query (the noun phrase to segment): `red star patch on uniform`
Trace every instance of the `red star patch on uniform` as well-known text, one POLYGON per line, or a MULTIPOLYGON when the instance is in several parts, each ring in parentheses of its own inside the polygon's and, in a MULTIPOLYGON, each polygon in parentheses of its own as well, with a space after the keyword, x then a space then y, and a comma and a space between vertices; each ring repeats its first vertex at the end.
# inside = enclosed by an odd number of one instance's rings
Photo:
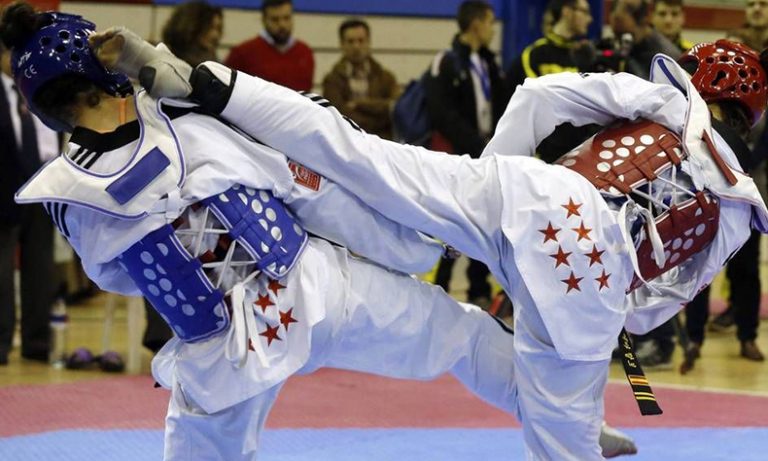
POLYGON ((262 309, 263 314, 264 312, 265 314, 267 307, 274 305, 271 301, 268 295, 263 295, 259 294, 258 296, 258 300, 253 303, 258 306, 262 309))
POLYGON ((579 241, 583 239, 591 240, 590 236, 589 238, 589 232, 593 229, 589 228, 586 228, 584 225, 583 220, 578 228, 572 228, 572 230, 576 232, 578 235, 577 241, 579 241))
POLYGON ((566 219, 571 217, 573 215, 577 216, 581 216, 579 210, 579 208, 584 204, 578 204, 574 203, 573 199, 569 197, 569 203, 565 205, 560 205, 567 210, 567 214, 566 219))
POLYGON ((274 293, 276 296, 278 293, 279 289, 282 289, 287 287, 282 285, 277 281, 278 280, 271 279, 268 285, 268 289, 274 293))
POLYGON ((570 266, 567 257, 573 253, 569 252, 564 252, 561 246, 558 246, 558 250, 557 253, 548 255, 556 260, 556 268, 560 266, 558 265, 565 264, 566 266, 570 266))
POLYGON ((566 293, 568 293, 572 290, 580 291, 579 283, 584 277, 576 277, 572 271, 568 279, 561 280, 562 282, 567 284, 568 286, 566 293))
POLYGON ((602 270, 602 275, 594 280, 600 283, 599 288, 600 292, 603 288, 610 288, 608 281, 611 274, 607 274, 605 273, 605 269, 602 270))
POLYGON ((550 240, 557 241, 557 233, 561 230, 553 227, 550 221, 546 229, 538 230, 540 233, 544 234, 544 239, 543 244, 550 240))
POLYGON ((590 258, 590 267, 594 264, 596 263, 603 264, 601 259, 601 255, 606 251, 598 251, 595 244, 594 246, 593 244, 593 250, 589 253, 587 253, 584 255, 590 258))
POLYGON ((268 343, 268 347, 270 346, 272 341, 275 340, 281 341, 282 340, 278 335, 278 330, 279 326, 272 327, 268 324, 266 325, 267 329, 263 332, 259 333, 259 336, 263 336, 263 337, 267 338, 268 343))
POLYGON ((286 331, 287 332, 291 323, 297 323, 298 321, 292 317, 292 315, 293 307, 286 312, 284 312, 280 311, 280 323, 285 327, 286 331))

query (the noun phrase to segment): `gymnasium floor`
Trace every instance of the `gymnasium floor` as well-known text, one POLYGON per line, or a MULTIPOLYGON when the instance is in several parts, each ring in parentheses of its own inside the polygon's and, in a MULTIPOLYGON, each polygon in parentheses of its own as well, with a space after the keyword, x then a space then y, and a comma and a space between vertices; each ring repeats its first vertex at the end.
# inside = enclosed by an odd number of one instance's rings
MULTIPOLYGON (((475 399, 448 375, 432 382, 399 381, 336 370, 322 370, 312 375, 290 379, 271 415, 262 442, 262 460, 271 461, 395 461, 486 461, 523 459, 521 430, 513 418, 475 399)), ((169 393, 154 387, 148 372, 149 353, 143 354, 143 376, 111 375, 96 371, 73 372, 22 360, 14 353, 8 366, 0 368, 0 461, 78 460, 141 461, 159 460, 162 456, 162 426, 169 393)), ((640 461, 747 461, 768 460, 768 364, 748 362, 738 357, 738 345, 733 332, 708 335, 701 360, 690 374, 681 377, 676 370, 647 373, 666 414, 658 417, 640 417, 618 364, 613 366, 606 401, 608 421, 635 437, 641 453, 629 459, 640 461)), ((69 347, 83 346, 99 349, 104 298, 100 296, 70 310, 69 347)), ((125 351, 125 314, 120 309, 114 327, 114 346, 119 352, 125 351)), ((764 322, 758 345, 768 353, 768 323, 764 322)), ((716 311, 723 308, 722 301, 712 303, 716 311)), ((680 359, 679 350, 675 357, 676 366, 680 359)))

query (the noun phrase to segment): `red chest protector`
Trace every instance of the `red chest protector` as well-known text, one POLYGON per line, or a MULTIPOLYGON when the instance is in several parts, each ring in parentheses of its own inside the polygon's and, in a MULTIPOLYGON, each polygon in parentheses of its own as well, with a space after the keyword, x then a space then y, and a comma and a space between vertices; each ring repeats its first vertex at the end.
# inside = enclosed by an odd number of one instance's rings
MULTIPOLYGON (((578 172, 593 184, 608 202, 620 207, 629 199, 649 210, 653 220, 639 227, 634 226, 631 233, 635 246, 639 271, 645 280, 650 280, 677 266, 708 246, 713 240, 719 227, 719 203, 716 197, 706 190, 700 191, 694 189, 692 182, 680 166, 687 156, 678 137, 663 126, 646 120, 631 122, 623 122, 599 133, 559 159, 556 163, 578 172), (654 226, 663 244, 665 258, 663 264, 656 264, 650 226, 654 226)), ((629 291, 641 285, 643 281, 636 274, 629 291)))

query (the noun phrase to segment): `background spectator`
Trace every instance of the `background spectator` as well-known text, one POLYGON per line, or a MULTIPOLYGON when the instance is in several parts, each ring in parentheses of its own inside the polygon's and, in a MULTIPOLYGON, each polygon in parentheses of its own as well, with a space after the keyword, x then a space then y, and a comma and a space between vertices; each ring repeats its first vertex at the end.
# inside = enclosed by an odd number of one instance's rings
POLYGON ((553 22, 550 31, 544 30, 544 37, 527 46, 519 57, 515 59, 507 72, 510 86, 513 91, 516 86, 522 84, 526 78, 561 72, 577 72, 584 69, 579 69, 573 54, 573 49, 586 34, 588 28, 592 21, 591 11, 587 0, 551 0, 547 7, 547 14, 551 15, 553 22))
POLYGON ((626 59, 625 71, 647 79, 649 75, 652 58, 659 52, 677 58, 680 54, 679 49, 668 39, 658 31, 653 28, 649 19, 649 0, 617 0, 612 3, 610 18, 610 23, 615 38, 619 39, 624 42, 629 42, 629 49, 626 59))
POLYGON ((673 43, 682 52, 686 51, 693 47, 694 43, 682 38, 681 34, 685 21, 685 16, 683 6, 683 0, 656 0, 653 5, 652 20, 652 24, 655 29, 673 43))
MULTIPOLYGON (((459 8, 457 18, 460 31, 453 40, 450 51, 443 55, 437 75, 432 80, 427 93, 428 110, 435 129, 432 142, 432 149, 457 154, 467 154, 477 158, 492 135, 506 104, 504 80, 495 59, 495 54, 488 49, 494 35, 494 11, 486 1, 463 1, 459 8)), ((471 260, 467 272, 470 284, 467 297, 470 302, 483 306, 490 304, 491 287, 487 280, 488 270, 482 263, 471 260)), ((443 259, 438 268, 435 282, 448 291, 451 273, 455 260, 443 259)))
POLYGON ((745 15, 745 22, 743 27, 735 30, 730 31, 726 34, 728 38, 740 41, 746 44, 757 51, 761 51, 768 46, 768 0, 749 0, 746 2, 745 15))
POLYGON ((217 57, 216 52, 222 36, 223 28, 223 13, 220 7, 212 6, 203 1, 190 1, 177 6, 163 28, 162 35, 162 40, 175 55, 194 66, 202 62, 211 60, 216 61, 217 57))
POLYGON ((293 6, 291 0, 264 0, 262 4, 262 21, 264 29, 258 36, 233 48, 224 63, 230 67, 298 91, 308 91, 312 89, 315 63, 312 51, 305 43, 293 37, 293 6))
POLYGON ((358 18, 345 20, 339 27, 339 36, 342 56, 323 80, 323 95, 338 109, 353 120, 367 132, 388 139, 392 138, 391 106, 398 96, 400 91, 394 75, 371 56, 371 36, 369 24, 358 18))
MULTIPOLYGON (((16 322, 14 271, 17 246, 20 251, 21 305, 21 356, 27 359, 46 362, 49 358, 50 342, 49 316, 56 291, 53 257, 53 227, 51 219, 40 205, 16 205, 13 196, 17 189, 30 178, 41 165, 41 160, 46 160, 59 153, 58 136, 39 122, 29 111, 24 104, 11 77, 10 52, 0 45, 1 78, 0 93, 0 131, 3 141, 0 145, 0 365, 6 365, 12 345, 16 322)), ((59 208, 57 204, 50 212, 54 215, 59 208)))

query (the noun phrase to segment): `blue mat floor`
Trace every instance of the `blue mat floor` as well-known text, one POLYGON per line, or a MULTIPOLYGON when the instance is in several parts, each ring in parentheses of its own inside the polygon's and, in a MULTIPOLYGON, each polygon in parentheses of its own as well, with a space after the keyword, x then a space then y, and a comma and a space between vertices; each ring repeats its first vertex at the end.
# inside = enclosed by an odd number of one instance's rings
MULTIPOLYGON (((506 461, 523 459, 521 430, 508 429, 294 429, 268 430, 263 434, 260 461, 506 461)), ((0 439, 0 461, 32 461, 47 460, 70 461, 159 461, 162 457, 162 432, 153 430, 68 430, 0 439)), ((632 461, 768 461, 768 428, 713 428, 709 429, 659 428, 655 429, 626 429, 636 440, 640 449, 640 454, 625 459, 632 461)))

